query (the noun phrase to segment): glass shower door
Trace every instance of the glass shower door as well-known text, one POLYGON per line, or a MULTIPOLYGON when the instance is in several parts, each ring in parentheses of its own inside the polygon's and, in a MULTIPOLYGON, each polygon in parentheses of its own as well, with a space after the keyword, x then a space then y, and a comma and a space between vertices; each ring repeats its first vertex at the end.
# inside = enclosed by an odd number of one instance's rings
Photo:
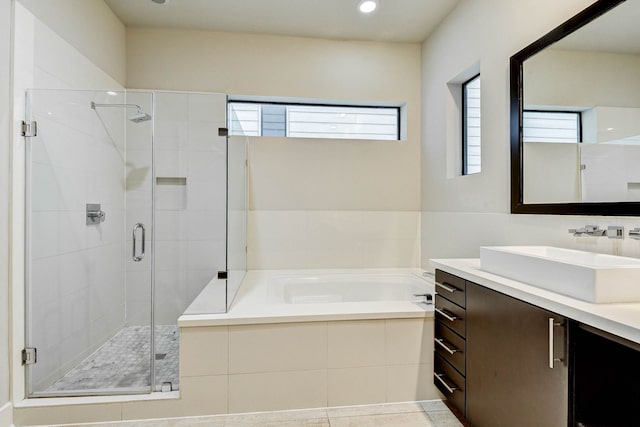
POLYGON ((148 393, 151 389, 153 335, 151 331, 152 322, 153 274, 152 238, 153 204, 152 93, 138 94, 133 105, 124 92, 109 92, 62 90, 32 90, 27 93, 27 121, 37 121, 37 136, 25 137, 27 174, 26 299, 27 310, 26 345, 36 353, 27 367, 27 391, 29 397, 138 393, 148 393))

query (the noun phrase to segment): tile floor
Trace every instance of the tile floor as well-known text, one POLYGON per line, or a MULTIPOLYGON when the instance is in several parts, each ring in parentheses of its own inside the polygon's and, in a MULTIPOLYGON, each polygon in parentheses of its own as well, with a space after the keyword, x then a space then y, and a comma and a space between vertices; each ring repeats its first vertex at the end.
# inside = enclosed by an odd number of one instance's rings
MULTIPOLYGON (((462 427, 462 425, 441 400, 437 400, 428 401, 327 408, 242 414, 221 415, 217 416, 162 419, 139 421, 115 422, 92 424, 82 424, 81 427, 259 427, 393 427, 462 427)), ((79 425, 65 425, 65 427, 75 427, 79 425)))
MULTIPOLYGON (((150 377, 149 364, 150 340, 150 326, 129 326, 124 328, 92 354, 71 370, 63 377, 51 385, 45 392, 54 392, 93 391, 134 388, 135 389, 148 387, 150 377)), ((155 357, 156 383, 158 387, 164 382, 172 382, 173 390, 178 390, 179 382, 179 330, 176 325, 155 326, 156 353, 155 357)))

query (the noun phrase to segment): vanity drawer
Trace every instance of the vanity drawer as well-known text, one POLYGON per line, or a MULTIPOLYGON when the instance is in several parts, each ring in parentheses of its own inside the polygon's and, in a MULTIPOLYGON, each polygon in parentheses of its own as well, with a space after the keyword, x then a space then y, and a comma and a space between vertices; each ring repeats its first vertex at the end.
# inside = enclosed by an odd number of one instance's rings
POLYGON ((444 325, 439 320, 435 322, 434 345, 435 351, 452 365, 457 370, 463 375, 465 375, 465 363, 466 343, 464 339, 444 325))
POLYGON ((437 353, 434 356, 434 383, 439 390, 443 393, 449 403, 459 411, 462 416, 466 416, 466 385, 465 378, 452 367, 452 366, 437 353))
POLYGON ((435 285, 436 293, 462 307, 466 307, 466 283, 464 279, 458 277, 440 270, 436 270, 435 285))
POLYGON ((465 309, 444 298, 439 294, 437 294, 435 300, 435 319, 451 329, 462 337, 466 337, 466 325, 465 321, 466 313, 465 309))

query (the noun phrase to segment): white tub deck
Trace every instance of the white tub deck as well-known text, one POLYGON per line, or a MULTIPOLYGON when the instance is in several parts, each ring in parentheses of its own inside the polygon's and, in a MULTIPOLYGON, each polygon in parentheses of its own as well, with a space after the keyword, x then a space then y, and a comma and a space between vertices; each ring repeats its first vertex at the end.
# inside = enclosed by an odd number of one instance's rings
MULTIPOLYGON (((423 269, 360 269, 356 270, 332 269, 323 270, 257 270, 247 272, 229 312, 221 314, 211 314, 209 307, 219 307, 220 303, 212 300, 213 293, 208 285, 178 320, 179 327, 191 327, 301 322, 345 320, 360 320, 433 317, 433 305, 424 304, 419 297, 411 300, 400 300, 394 295, 390 297, 394 300, 381 300, 373 295, 374 301, 353 301, 353 293, 347 292, 351 301, 331 302, 331 298, 326 298, 324 302, 311 302, 313 297, 300 299, 305 303, 291 303, 291 299, 283 296, 283 285, 287 278, 298 277, 302 278, 319 277, 322 281, 329 277, 333 278, 342 277, 346 279, 358 277, 356 281, 360 290, 366 287, 366 279, 387 276, 395 283, 404 275, 411 284, 409 290, 420 289, 424 292, 434 294, 434 287, 432 281, 423 279, 423 269)), ((374 278, 372 290, 376 287, 374 278)))

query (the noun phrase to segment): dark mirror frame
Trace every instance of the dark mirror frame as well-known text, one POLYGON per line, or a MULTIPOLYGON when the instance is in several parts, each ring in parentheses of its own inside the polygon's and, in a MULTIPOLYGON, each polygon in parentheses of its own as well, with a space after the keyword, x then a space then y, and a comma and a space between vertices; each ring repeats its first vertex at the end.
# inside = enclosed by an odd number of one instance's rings
POLYGON ((523 166, 522 118, 523 106, 523 64, 525 60, 584 26, 625 1, 626 0, 598 0, 587 8, 520 51, 510 58, 510 118, 511 126, 510 130, 511 160, 511 213, 518 214, 586 215, 640 216, 640 202, 605 202, 583 203, 559 203, 525 204, 523 190, 524 175, 523 166))

